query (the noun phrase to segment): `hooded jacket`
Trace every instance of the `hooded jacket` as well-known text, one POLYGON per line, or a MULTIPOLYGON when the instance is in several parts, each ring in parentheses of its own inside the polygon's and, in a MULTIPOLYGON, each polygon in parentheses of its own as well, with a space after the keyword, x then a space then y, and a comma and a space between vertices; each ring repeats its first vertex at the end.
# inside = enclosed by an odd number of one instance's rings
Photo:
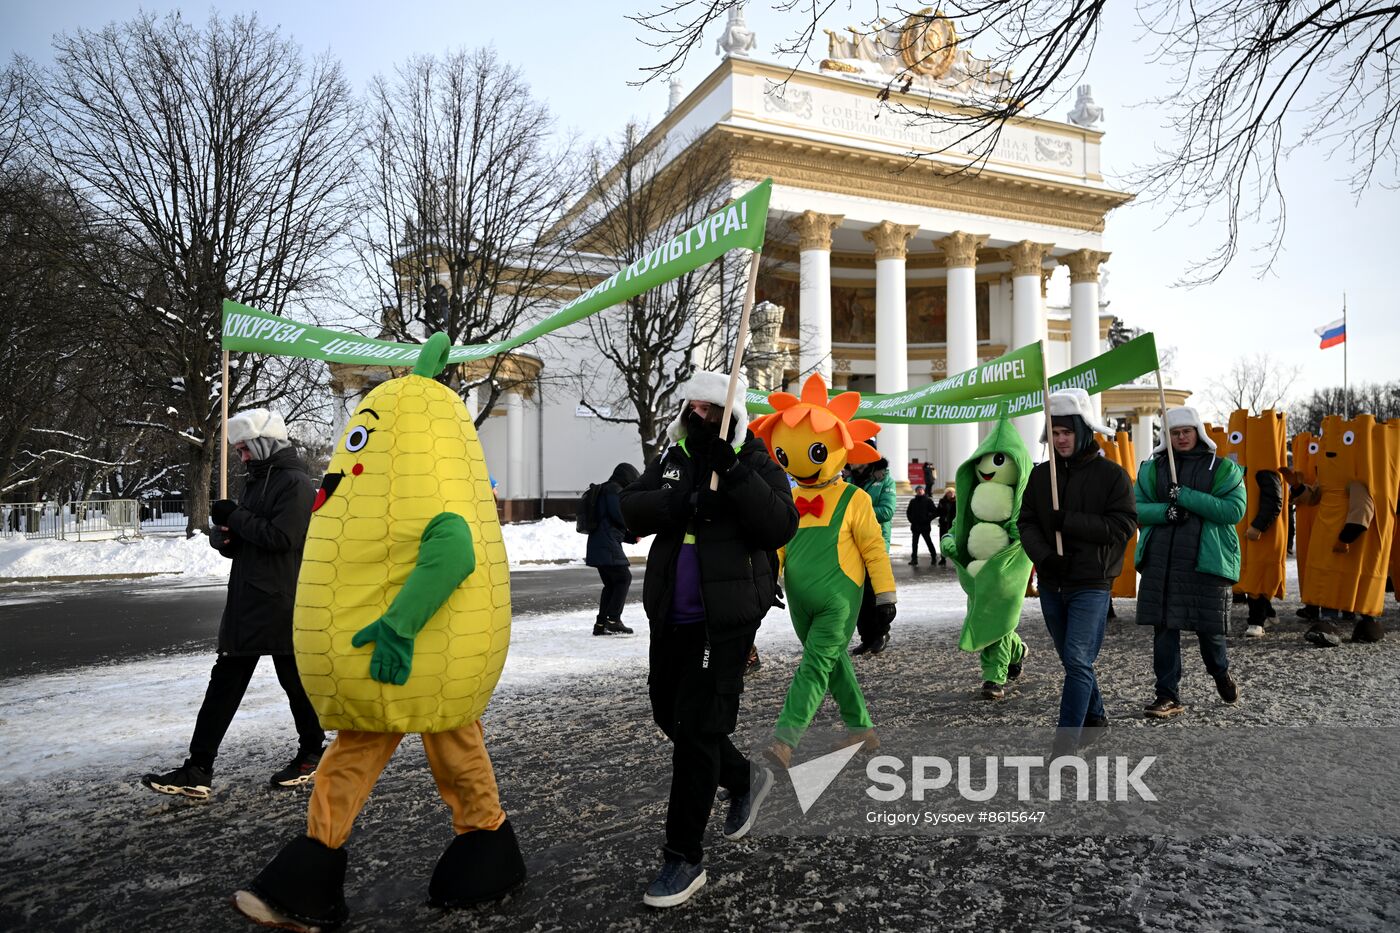
POLYGON ((1025 492, 1017 524, 1025 550, 1037 568, 1038 587, 1054 589, 1109 589, 1120 571, 1127 542, 1136 529, 1137 517, 1132 484, 1125 469, 1102 456, 1090 433, 1086 434, 1085 440, 1068 459, 1055 455, 1060 509, 1064 513, 1062 535, 1068 566, 1064 573, 1051 570, 1044 563, 1056 553, 1055 518, 1051 495, 1049 462, 1034 466, 1025 492))
POLYGON ((305 467, 289 446, 262 460, 250 460, 242 497, 227 521, 233 542, 219 552, 232 560, 227 597, 219 632, 218 649, 221 654, 246 655, 293 654, 292 619, 298 578, 315 490, 305 467))
POLYGON ((597 520, 594 530, 588 534, 585 565, 595 567, 629 565, 629 560, 622 547, 623 542, 631 538, 621 513, 619 498, 621 491, 637 479, 639 474, 631 464, 621 463, 615 468, 608 481, 599 488, 594 505, 597 520))

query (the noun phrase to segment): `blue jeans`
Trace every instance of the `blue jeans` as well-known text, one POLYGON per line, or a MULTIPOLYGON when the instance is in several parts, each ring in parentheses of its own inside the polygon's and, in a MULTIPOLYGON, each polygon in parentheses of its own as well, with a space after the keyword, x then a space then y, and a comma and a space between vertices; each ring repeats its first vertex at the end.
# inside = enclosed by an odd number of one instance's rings
MULTIPOLYGON (((1156 677, 1156 698, 1168 698, 1179 704, 1180 698, 1178 690, 1182 672, 1179 629, 1156 626, 1154 630, 1154 643, 1153 664, 1156 677)), ((1226 636, 1222 634, 1197 633, 1201 655, 1208 673, 1214 678, 1218 678, 1229 670, 1226 649, 1226 636)))
POLYGON ((1065 672, 1060 703, 1058 727, 1080 730, 1087 716, 1103 717, 1105 713, 1093 666, 1100 651, 1105 631, 1110 597, 1110 590, 1082 588, 1062 591, 1041 589, 1040 600, 1046 624, 1065 672))

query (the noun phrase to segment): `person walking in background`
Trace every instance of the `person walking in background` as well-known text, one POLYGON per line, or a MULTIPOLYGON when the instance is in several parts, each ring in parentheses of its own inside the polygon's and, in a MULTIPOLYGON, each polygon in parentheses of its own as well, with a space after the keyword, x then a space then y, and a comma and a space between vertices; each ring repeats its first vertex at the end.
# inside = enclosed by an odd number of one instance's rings
POLYGON ((1195 408, 1181 407, 1166 412, 1167 434, 1138 474, 1135 494, 1141 533, 1135 562, 1140 574, 1137 622, 1154 627, 1153 669, 1156 677, 1156 698, 1144 708, 1147 718, 1167 719, 1185 712, 1178 690, 1182 671, 1180 631, 1196 631, 1202 658, 1224 703, 1234 705, 1241 694, 1229 671, 1226 642, 1232 587, 1240 573, 1240 548, 1235 526, 1245 515, 1247 499, 1241 467, 1218 455, 1195 408), (1166 445, 1169 441, 1175 458, 1176 482, 1172 482, 1166 445))
MULTIPOLYGON (((954 485, 949 485, 937 503, 936 513, 939 531, 939 540, 948 535, 951 531, 957 512, 956 490, 954 485)), ((940 554, 938 562, 940 566, 946 565, 946 557, 940 554)))
POLYGON ((934 545, 930 536, 934 519, 939 508, 927 494, 924 485, 916 485, 914 489, 914 497, 910 500, 906 510, 906 516, 911 532, 912 555, 909 563, 916 567, 918 563, 918 551, 921 538, 926 543, 931 566, 939 560, 939 554, 934 545))
POLYGON ((718 787, 729 791, 729 808, 722 835, 735 840, 747 834, 774 779, 770 769, 759 767, 755 773, 729 737, 736 728, 746 662, 761 620, 776 601, 775 552, 793 536, 799 519, 784 472, 747 428, 744 381, 740 378, 727 437, 718 434, 730 377, 723 373, 700 371, 678 387, 675 395, 685 400, 667 432, 673 443, 619 497, 625 525, 636 535, 655 534, 648 556, 642 596, 651 634, 648 685, 654 719, 674 745, 662 867, 643 895, 645 905, 669 908, 683 903, 705 884, 703 838, 718 787), (718 488, 709 488, 718 473, 718 488))
POLYGON ((1023 547, 1035 566, 1041 607, 1065 673, 1060 700, 1055 753, 1069 753, 1081 743, 1083 729, 1101 729, 1109 724, 1093 667, 1103 642, 1112 583, 1120 571, 1126 544, 1136 527, 1137 517, 1131 480, 1124 468, 1100 455, 1093 432, 1111 436, 1115 433, 1097 421, 1088 394, 1080 388, 1055 391, 1049 398, 1050 430, 1058 490, 1058 509, 1052 498, 1049 461, 1040 463, 1032 469, 1017 523, 1023 547))
MULTIPOLYGON (((890 474, 887 459, 881 458, 871 463, 850 466, 850 482, 868 494, 874 507, 875 518, 880 525, 887 555, 890 549, 893 519, 897 506, 894 480, 890 474)), ((857 625, 858 644, 852 651, 852 655, 879 654, 888 647, 890 640, 890 625, 877 608, 876 596, 870 579, 867 575, 857 625)), ((865 442, 872 447, 877 447, 873 438, 865 442)))
POLYGON ((622 547, 623 542, 634 544, 636 540, 625 527, 619 503, 619 493, 639 477, 638 469, 628 463, 618 463, 608 481, 594 489, 592 531, 588 534, 585 564, 597 569, 603 585, 598 616, 593 627, 593 636, 631 635, 635 632, 620 620, 632 579, 628 557, 622 547))
POLYGON ((294 787, 310 781, 320 760, 325 735, 299 677, 292 644, 292 615, 298 575, 315 492, 306 468, 293 451, 282 416, 265 409, 251 409, 228 419, 227 440, 248 470, 240 501, 223 499, 212 502, 209 544, 232 563, 218 638, 218 653, 198 715, 185 764, 169 772, 145 774, 141 783, 157 792, 203 799, 210 795, 214 762, 222 741, 240 705, 260 657, 270 654, 280 684, 286 693, 299 737, 299 751, 287 766, 269 778, 272 787, 294 787))

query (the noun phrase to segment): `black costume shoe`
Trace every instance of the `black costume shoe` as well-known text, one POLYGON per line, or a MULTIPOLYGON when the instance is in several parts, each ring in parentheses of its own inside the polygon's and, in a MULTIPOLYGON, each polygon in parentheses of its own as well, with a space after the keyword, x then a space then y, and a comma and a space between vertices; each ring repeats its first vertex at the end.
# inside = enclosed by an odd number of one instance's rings
POLYGON ((891 640, 890 634, 886 633, 875 643, 869 647, 869 653, 878 655, 883 652, 889 647, 891 640))
POLYGON ((287 788, 299 786, 309 783, 313 778, 323 753, 320 748, 313 751, 300 751, 287 766, 270 777, 269 784, 274 787, 287 788))
POLYGON ((1384 637, 1385 633, 1383 625, 1380 619, 1366 616, 1359 616, 1355 623, 1351 637, 1351 642, 1362 643, 1373 643, 1381 641, 1384 637))
POLYGON ((1018 679, 1022 673, 1025 660, 1028 656, 1029 651, 1027 646, 1023 642, 1019 657, 1008 665, 1007 678, 1008 682, 1018 679))
POLYGON ((345 849, 330 849, 318 841, 303 836, 286 845, 246 888, 235 892, 231 901, 236 910, 261 925, 304 931, 314 930, 331 931, 343 924, 350 915, 343 896, 347 857, 345 849))
POLYGON ((207 801, 211 793, 212 770, 194 764, 187 760, 181 767, 162 774, 148 773, 142 777, 141 784, 160 793, 207 801))
POLYGON ((458 835, 439 858, 429 885, 429 903, 435 907, 459 908, 498 900, 517 888, 526 880, 526 868, 511 823, 507 819, 497 830, 476 830, 458 835))
POLYGON ((1313 625, 1305 632, 1304 637, 1310 643, 1319 647, 1338 647, 1341 642, 1341 636, 1330 622, 1321 619, 1313 625))
POLYGON ((1297 617, 1311 621, 1317 621, 1319 618, 1319 610, 1317 606, 1308 605, 1304 605, 1294 613, 1297 617))
POLYGON ((870 643, 862 642, 851 651, 852 656, 860 656, 868 653, 872 653, 873 647, 870 643))

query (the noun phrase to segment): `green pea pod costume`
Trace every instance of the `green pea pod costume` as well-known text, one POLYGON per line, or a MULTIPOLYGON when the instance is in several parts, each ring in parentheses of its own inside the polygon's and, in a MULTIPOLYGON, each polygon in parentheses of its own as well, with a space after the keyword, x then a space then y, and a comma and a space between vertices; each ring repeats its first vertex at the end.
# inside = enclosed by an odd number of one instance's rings
POLYGON ((959 506, 950 534, 944 538, 944 552, 956 569, 961 586, 968 596, 968 606, 959 642, 961 650, 982 653, 982 667, 985 680, 1004 684, 1008 664, 1019 656, 1023 649, 1016 631, 1033 564, 1020 543, 1017 520, 1032 466, 1029 454, 1019 433, 1004 416, 970 457, 957 468, 955 482, 959 506), (978 521, 971 513, 972 495, 979 482, 975 467, 982 456, 995 452, 1007 453, 1018 466, 1019 476, 1015 485, 1012 516, 1000 526, 1009 534, 1010 543, 989 558, 975 578, 968 571, 968 537, 971 526, 978 521))

